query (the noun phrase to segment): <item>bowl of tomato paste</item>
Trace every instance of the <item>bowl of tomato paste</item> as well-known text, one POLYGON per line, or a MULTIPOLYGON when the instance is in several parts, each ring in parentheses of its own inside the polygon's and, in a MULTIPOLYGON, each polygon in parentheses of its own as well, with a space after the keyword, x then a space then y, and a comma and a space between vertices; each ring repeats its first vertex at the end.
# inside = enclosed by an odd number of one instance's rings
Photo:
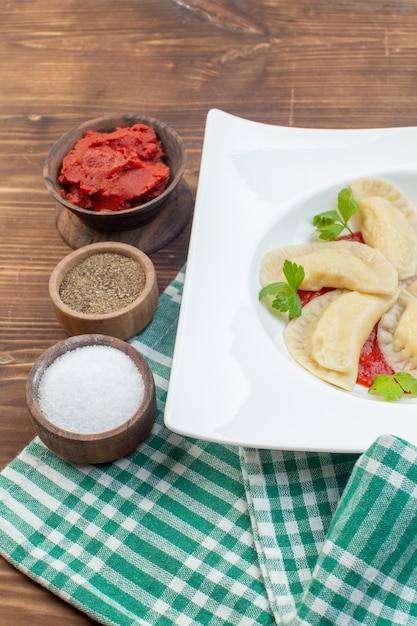
POLYGON ((164 122, 147 116, 122 114, 117 116, 106 116, 87 121, 69 131, 56 142, 47 155, 44 167, 44 178, 46 186, 59 207, 67 209, 78 217, 87 226, 101 231, 124 230, 137 227, 153 218, 163 207, 182 179, 185 166, 185 149, 183 141, 176 131, 164 122))

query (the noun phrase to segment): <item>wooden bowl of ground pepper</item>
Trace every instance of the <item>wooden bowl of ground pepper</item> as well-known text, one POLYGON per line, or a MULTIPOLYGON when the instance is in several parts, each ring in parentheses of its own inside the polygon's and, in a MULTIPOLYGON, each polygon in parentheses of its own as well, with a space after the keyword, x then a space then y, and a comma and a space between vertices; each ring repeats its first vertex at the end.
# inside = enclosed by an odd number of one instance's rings
POLYGON ((85 246, 69 254, 60 261, 51 274, 49 282, 49 293, 58 322, 69 335, 92 334, 98 333, 122 339, 128 339, 144 329, 154 316, 158 302, 158 288, 156 274, 153 264, 147 255, 133 246, 119 242, 101 242, 85 246))

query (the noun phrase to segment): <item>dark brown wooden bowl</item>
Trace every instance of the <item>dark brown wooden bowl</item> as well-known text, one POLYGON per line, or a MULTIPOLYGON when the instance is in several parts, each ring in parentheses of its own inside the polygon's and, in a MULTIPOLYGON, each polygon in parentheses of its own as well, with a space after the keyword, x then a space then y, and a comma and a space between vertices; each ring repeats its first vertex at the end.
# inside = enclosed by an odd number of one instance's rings
MULTIPOLYGON (((98 464, 113 461, 130 453, 142 443, 150 432, 156 418, 156 400, 154 378, 149 366, 143 356, 129 344, 116 338, 99 335, 83 335, 69 338, 56 344, 44 352, 33 365, 28 377, 26 385, 27 404, 33 425, 40 438, 50 450, 69 462, 76 464, 98 464), (62 429, 47 419, 40 408, 38 396, 39 384, 46 369, 59 357, 68 351, 91 345, 101 345, 113 347, 127 354, 139 370, 144 382, 144 396, 141 404, 133 415, 121 425, 110 430, 89 434, 83 434, 62 429)), ((120 388, 120 393, 123 394, 124 390, 120 388)))
POLYGON ((121 339, 128 339, 142 330, 150 322, 154 315, 157 307, 159 294, 156 273, 152 262, 147 255, 135 247, 125 243, 108 241, 95 243, 80 248, 65 256, 57 265, 50 276, 49 285, 49 295, 58 321, 69 335, 92 334, 102 334, 111 336, 121 339), (105 252, 111 252, 132 258, 140 264, 145 274, 145 285, 142 291, 132 303, 111 313, 99 314, 91 314, 79 312, 71 308, 63 302, 60 296, 60 286, 67 273, 78 263, 93 255, 105 252))
POLYGON ((135 114, 129 115, 121 115, 107 116, 87 121, 69 131, 56 142, 46 157, 43 174, 46 187, 59 206, 67 209, 78 217, 86 225, 96 230, 109 232, 132 229, 148 221, 162 209, 164 204, 182 179, 184 171, 186 158, 184 144, 178 133, 165 123, 153 118, 135 114), (147 202, 133 208, 114 212, 96 212, 92 210, 81 208, 67 201, 62 195, 58 181, 63 159, 88 130, 92 130, 105 133, 113 131, 118 127, 128 127, 138 123, 143 123, 153 127, 158 138, 161 142, 170 171, 170 179, 167 187, 159 196, 147 202))

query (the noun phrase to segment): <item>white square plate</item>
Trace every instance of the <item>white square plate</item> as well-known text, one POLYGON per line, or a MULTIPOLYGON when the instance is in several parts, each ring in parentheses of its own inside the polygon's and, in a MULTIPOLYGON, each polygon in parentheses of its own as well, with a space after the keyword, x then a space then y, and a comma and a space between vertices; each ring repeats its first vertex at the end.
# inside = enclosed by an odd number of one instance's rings
POLYGON ((344 392, 318 380, 298 366, 289 355, 282 341, 282 323, 275 319, 258 300, 259 285, 257 276, 261 257, 271 248, 305 241, 313 233, 312 218, 316 213, 335 207, 338 190, 359 176, 372 174, 393 180, 417 205, 417 128, 342 130, 305 129, 278 127, 245 120, 217 110, 208 113, 184 290, 165 414, 165 423, 172 431, 188 436, 216 442, 260 448, 352 452, 362 452, 381 434, 390 433, 417 444, 417 400, 390 403, 372 397, 358 386, 352 393, 344 392))

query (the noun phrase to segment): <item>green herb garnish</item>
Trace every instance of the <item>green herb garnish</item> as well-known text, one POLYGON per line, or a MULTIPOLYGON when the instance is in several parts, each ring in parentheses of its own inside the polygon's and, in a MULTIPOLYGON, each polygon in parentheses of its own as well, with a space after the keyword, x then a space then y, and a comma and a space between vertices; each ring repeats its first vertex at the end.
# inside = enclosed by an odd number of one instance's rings
POLYGON ((338 199, 337 210, 328 211, 315 215, 313 219, 313 224, 318 232, 320 233, 319 238, 325 240, 331 241, 336 239, 346 228, 351 234, 352 232, 348 224, 351 217, 359 210, 359 206, 353 198, 350 189, 344 187, 338 194, 338 199))
POLYGON ((376 376, 368 390, 369 393, 383 396, 385 400, 390 401, 398 400, 406 395, 417 396, 417 379, 407 372, 400 372, 390 375, 385 375, 385 374, 376 376))
POLYGON ((302 310, 301 301, 297 292, 305 276, 304 268, 286 259, 283 265, 283 273, 288 282, 277 282, 269 284, 260 290, 259 295, 259 300, 269 295, 275 296, 272 302, 272 307, 282 312, 288 312, 290 318, 300 317, 302 310))

